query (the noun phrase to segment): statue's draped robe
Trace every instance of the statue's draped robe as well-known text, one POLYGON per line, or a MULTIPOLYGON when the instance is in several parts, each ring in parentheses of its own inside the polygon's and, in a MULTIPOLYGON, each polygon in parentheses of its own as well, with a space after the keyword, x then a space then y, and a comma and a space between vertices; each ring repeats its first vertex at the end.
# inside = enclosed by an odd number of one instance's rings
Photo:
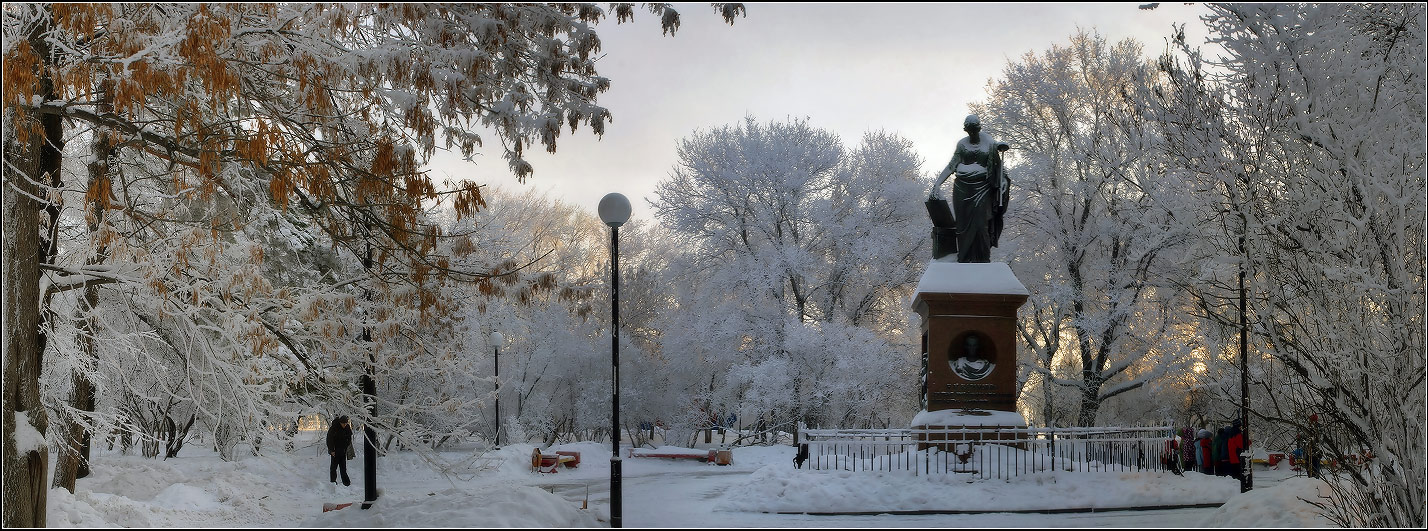
POLYGON ((978 132, 978 142, 973 143, 970 136, 959 141, 952 159, 942 173, 955 173, 952 207, 956 220, 958 263, 985 263, 990 261, 990 249, 994 242, 993 219, 1001 204, 1004 189, 1000 155, 995 149, 996 143, 990 136, 978 132))

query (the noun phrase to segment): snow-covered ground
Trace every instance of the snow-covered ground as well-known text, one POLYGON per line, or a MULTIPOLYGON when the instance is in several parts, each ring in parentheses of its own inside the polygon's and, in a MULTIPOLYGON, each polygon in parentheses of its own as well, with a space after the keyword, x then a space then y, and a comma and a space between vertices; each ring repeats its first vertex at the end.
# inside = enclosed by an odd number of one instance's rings
MULTIPOLYGON (((734 464, 724 467, 691 460, 624 458, 623 522, 626 527, 918 527, 923 526, 1056 527, 1329 527, 1303 499, 1316 499, 1328 489, 1319 481, 1296 476, 1286 467, 1257 470, 1255 491, 1240 495, 1235 480, 1195 474, 1108 472, 1044 473, 1004 480, 969 481, 956 475, 797 470, 792 467, 792 446, 734 448, 734 464), (1017 513, 825 516, 784 512, 1003 511, 1199 504, 1227 502, 1219 508, 1055 514, 1017 513)), ((327 482, 328 457, 316 439, 289 452, 222 462, 212 450, 190 445, 179 457, 162 461, 99 451, 90 477, 80 480, 75 495, 58 488, 50 492, 49 526, 62 527, 607 527, 609 516, 609 446, 593 443, 562 445, 555 449, 581 451, 581 466, 538 475, 530 470, 531 444, 516 444, 482 454, 455 451, 439 454, 453 473, 443 476, 415 453, 399 452, 378 461, 378 482, 383 495, 371 509, 348 508, 323 514, 322 504, 361 500, 362 458, 348 461, 353 487, 335 486, 327 482)))

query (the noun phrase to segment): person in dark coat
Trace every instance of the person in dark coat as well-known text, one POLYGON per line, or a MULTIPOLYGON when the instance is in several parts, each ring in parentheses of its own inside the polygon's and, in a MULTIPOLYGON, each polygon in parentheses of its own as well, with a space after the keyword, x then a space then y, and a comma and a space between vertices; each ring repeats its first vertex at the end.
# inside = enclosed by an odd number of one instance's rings
POLYGON ((336 483, 339 469, 341 473, 341 478, 344 486, 351 486, 346 466, 346 462, 348 450, 351 445, 353 436, 349 418, 345 415, 335 418, 327 433, 326 440, 327 448, 331 458, 330 471, 330 481, 336 483))
POLYGON ((1215 469, 1215 476, 1229 476, 1229 462, 1227 445, 1228 433, 1227 435, 1228 427, 1223 427, 1218 429, 1214 437, 1213 446, 1215 469))

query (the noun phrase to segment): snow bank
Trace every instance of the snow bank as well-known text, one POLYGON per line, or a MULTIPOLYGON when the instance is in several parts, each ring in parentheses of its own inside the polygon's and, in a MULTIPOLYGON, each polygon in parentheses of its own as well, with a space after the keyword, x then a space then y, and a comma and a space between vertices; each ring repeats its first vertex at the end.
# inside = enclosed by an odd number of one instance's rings
POLYGON ((206 511, 219 510, 222 506, 220 501, 212 494, 202 489, 180 483, 171 485, 160 492, 151 503, 157 507, 181 510, 206 511))
POLYGON ((646 456, 656 454, 696 455, 706 455, 711 449, 697 449, 685 447, 673 446, 661 446, 653 448, 635 448, 630 451, 635 456, 646 456))
POLYGON ((47 527, 63 528, 72 527, 123 527, 140 528, 155 527, 147 516, 148 509, 120 496, 82 493, 77 496, 62 488, 54 488, 48 493, 47 518, 47 527))
MULTIPOLYGON (((319 434, 293 452, 263 457, 246 456, 234 462, 223 462, 209 446, 191 445, 178 458, 160 460, 96 449, 91 476, 78 481, 75 495, 63 489, 50 489, 47 517, 50 527, 290 527, 298 525, 324 527, 585 527, 601 525, 596 507, 582 511, 579 504, 526 484, 543 480, 566 480, 603 474, 608 477, 608 468, 562 470, 558 475, 539 476, 530 471, 531 444, 516 444, 482 455, 465 452, 445 452, 440 456, 453 477, 443 478, 428 459, 410 452, 394 452, 379 460, 378 481, 382 496, 371 510, 354 507, 322 514, 323 503, 359 502, 363 497, 361 456, 347 462, 353 486, 338 486, 328 482, 328 459, 319 434)), ((556 447, 581 451, 585 460, 608 461, 609 450, 590 443, 556 447)))
MULTIPOLYGON (((538 475, 530 471, 531 444, 514 444, 483 454, 472 449, 439 454, 450 476, 441 476, 427 459, 409 452, 393 452, 379 461, 380 500, 368 511, 355 506, 322 514, 322 503, 360 502, 361 458, 349 461, 350 488, 327 482, 327 458, 318 433, 313 441, 288 453, 223 462, 210 447, 195 445, 177 459, 155 460, 97 449, 91 476, 78 481, 76 495, 59 488, 49 491, 48 523, 53 527, 600 527, 608 520, 609 444, 567 444, 541 450, 573 450, 583 453, 580 468, 538 475)), ((1272 482, 1291 473, 1275 469, 1255 478, 1262 488, 1240 496, 1236 480, 1198 474, 1050 472, 969 482, 964 475, 797 470, 793 466, 794 447, 782 445, 734 448, 734 465, 721 467, 695 460, 625 459, 626 523, 632 525, 763 527, 770 525, 810 526, 810 522, 767 512, 838 512, 912 510, 1016 510, 1230 502, 1205 525, 1263 527, 1329 526, 1302 498, 1313 499, 1328 490, 1315 480, 1289 478, 1278 488, 1272 482)), ((923 525, 922 519, 879 519, 872 522, 879 526, 923 525)), ((1048 515, 1046 522, 1059 522, 1060 515, 1048 515)), ((1010 520, 1036 524, 1043 520, 1010 520)))
POLYGON ((1202 523, 1200 527, 1267 528, 1336 527, 1326 518, 1319 515, 1319 509, 1304 500, 1322 502, 1330 495, 1330 487, 1323 481, 1306 477, 1293 477, 1266 488, 1256 488, 1247 493, 1235 496, 1202 523))
POLYGON ((240 522, 255 526, 289 526, 292 521, 284 516, 319 503, 320 486, 325 483, 326 465, 301 463, 294 455, 277 458, 251 457, 232 462, 223 461, 209 448, 184 449, 194 456, 161 460, 96 451, 91 476, 78 480, 74 495, 61 488, 51 489, 47 516, 49 525, 56 527, 183 527, 221 525, 225 522, 240 522))
POLYGON ((787 466, 791 466, 792 460, 796 452, 793 447, 786 445, 774 445, 770 446, 761 446, 739 447, 733 449, 733 468, 740 468, 759 469, 772 464, 787 466))
POLYGON ((389 528, 477 527, 598 527, 603 526, 591 512, 583 510, 564 499, 539 488, 528 486, 492 486, 475 490, 449 489, 426 495, 403 497, 386 496, 366 511, 354 506, 312 517, 300 524, 306 527, 389 528))
POLYGON ((908 472, 826 471, 798 470, 787 464, 773 464, 759 469, 741 484, 731 489, 717 510, 768 512, 854 512, 932 510, 961 510, 994 511, 1099 508, 1104 509, 1148 505, 1222 503, 1238 494, 1238 483, 1235 479, 1192 473, 1178 476, 1167 472, 1049 472, 1004 479, 969 481, 965 475, 933 474, 914 476, 908 472))

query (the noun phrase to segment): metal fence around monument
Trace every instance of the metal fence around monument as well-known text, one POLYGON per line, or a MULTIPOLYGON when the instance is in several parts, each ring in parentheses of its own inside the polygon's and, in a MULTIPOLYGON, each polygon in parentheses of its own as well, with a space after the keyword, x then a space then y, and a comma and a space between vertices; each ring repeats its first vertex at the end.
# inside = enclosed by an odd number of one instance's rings
POLYGON ((807 457, 797 466, 814 470, 879 471, 905 471, 914 474, 964 474, 977 479, 1006 478, 1056 471, 1077 472, 1125 472, 1166 470, 1164 455, 1171 428, 1164 427, 1107 428, 968 428, 907 429, 801 429, 799 455, 807 457))

